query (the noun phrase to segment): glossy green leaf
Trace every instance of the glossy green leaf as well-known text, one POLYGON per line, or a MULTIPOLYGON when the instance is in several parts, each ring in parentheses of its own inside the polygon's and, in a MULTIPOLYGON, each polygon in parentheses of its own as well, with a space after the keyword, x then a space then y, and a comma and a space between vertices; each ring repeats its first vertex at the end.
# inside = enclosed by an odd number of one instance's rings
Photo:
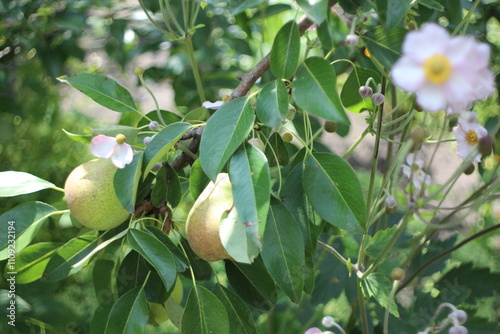
POLYGON ((417 5, 421 5, 426 7, 430 9, 436 10, 441 12, 445 11, 445 7, 442 4, 435 0, 420 0, 417 5))
POLYGON ((208 121, 202 135, 200 147, 200 158, 202 167, 205 172, 212 180, 216 179, 217 175, 222 169, 230 157, 246 138, 252 128, 255 116, 248 98, 244 97, 229 101, 218 109, 208 121))
POLYGON ((82 267, 72 268, 72 266, 82 260, 86 256, 95 248, 97 247, 99 240, 96 233, 92 233, 92 235, 84 235, 73 238, 64 245, 60 247, 57 251, 51 258, 45 269, 43 280, 48 281, 55 281, 63 279, 73 273, 82 269, 82 267))
POLYGON ((237 210, 239 218, 244 223, 248 235, 256 247, 261 248, 261 244, 259 235, 259 231, 263 231, 262 223, 266 221, 267 213, 269 209, 269 205, 271 190, 271 185, 270 172, 266 157, 260 150, 249 144, 245 144, 233 156, 230 163, 229 174, 231 181, 234 203, 237 210))
POLYGON ((197 159, 191 167, 191 173, 189 179, 189 189, 191 195, 195 201, 209 183, 210 179, 205 173, 202 168, 200 159, 197 159))
MULTIPOLYGON (((112 260, 104 259, 100 258, 93 261, 92 277, 92 281, 95 294, 98 302, 100 303, 111 300, 113 294, 112 285, 112 279, 114 279, 114 274, 115 262, 112 260)), ((117 276, 121 274, 119 272, 117 276)))
POLYGON ((182 191, 180 181, 176 171, 168 164, 164 164, 157 174, 156 182, 152 191, 151 196, 151 201, 154 206, 159 207, 163 202, 168 201, 168 202, 172 208, 176 207, 180 200, 182 195, 182 191))
POLYGON ((269 143, 266 145, 265 152, 270 167, 274 167, 278 164, 284 166, 289 163, 289 154, 282 138, 279 134, 275 132, 271 135, 269 139, 269 143))
MULTIPOLYGON (((374 79, 375 83, 380 83, 381 79, 379 74, 371 69, 356 67, 356 69, 351 72, 342 89, 341 98, 345 108, 354 113, 358 113, 367 110, 373 110, 374 106, 370 97, 363 99, 359 93, 359 88, 365 85, 367 81, 370 77, 374 79)), ((375 87, 371 86, 375 92, 375 87)))
MULTIPOLYGON (((363 292, 366 297, 374 297, 375 299, 382 307, 387 308, 391 289, 391 282, 388 277, 381 273, 376 272, 369 275, 363 281, 363 292)), ((389 308, 390 313, 396 317, 399 317, 398 307, 393 299, 389 308)))
POLYGON ((329 50, 339 46, 340 42, 344 42, 349 30, 346 25, 342 20, 339 15, 334 14, 330 11, 327 11, 327 19, 317 26, 317 31, 319 39, 324 49, 329 50))
MULTIPOLYGON (((264 0, 230 0, 229 2, 231 6, 231 13, 232 15, 236 15, 243 12, 248 9, 252 8, 257 7, 264 2, 266 1, 264 0)), ((217 1, 220 2, 222 1, 217 1)))
POLYGON ((41 242, 27 247, 15 256, 15 263, 8 262, 5 267, 5 277, 7 277, 10 272, 16 272, 16 283, 21 284, 31 283, 41 278, 47 265, 51 257, 62 244, 57 242, 41 242))
POLYGON ((176 262, 178 272, 181 272, 185 270, 189 267, 189 261, 184 254, 163 231, 158 228, 154 226, 147 226, 146 228, 147 232, 149 232, 153 235, 167 247, 173 255, 176 262))
POLYGON ((164 128, 158 133, 153 137, 152 141, 148 144, 144 153, 144 176, 148 173, 156 163, 166 159, 168 153, 177 142, 181 138, 184 133, 188 131, 191 126, 189 123, 183 123, 179 122, 170 125, 164 128))
POLYGON ((197 334, 210 334, 214 333, 223 334, 229 334, 229 322, 228 315, 222 303, 212 292, 201 286, 194 286, 191 290, 188 296, 182 320, 182 333, 197 334))
POLYGON ((291 20, 280 28, 274 40, 270 55, 270 66, 271 70, 276 77, 280 79, 285 78, 289 78, 293 76, 297 68, 300 54, 300 37, 298 27, 295 21, 291 20))
POLYGON ((54 184, 48 181, 42 179, 31 174, 23 172, 11 171, 7 171, 3 172, 0 172, 0 197, 9 197, 36 192, 44 189, 53 188, 57 188, 54 184))
POLYGON ((185 277, 192 278, 191 273, 191 269, 197 281, 201 281, 208 280, 212 277, 212 272, 213 274, 212 268, 208 262, 201 259, 194 252, 191 248, 187 240, 183 238, 181 241, 182 246, 185 251, 190 263, 191 268, 182 273, 185 277))
POLYGON ((268 311, 272 309, 278 300, 278 291, 273 279, 269 274, 261 258, 257 257, 251 265, 239 263, 231 261, 225 261, 225 267, 228 280, 231 286, 240 297, 251 306, 261 310, 268 311))
POLYGON ((326 19, 328 8, 328 0, 297 0, 297 3, 310 19, 319 25, 326 19))
POLYGON ((14 251, 11 247, 15 238, 15 251, 19 252, 27 246, 33 239, 43 223, 48 217, 60 213, 57 209, 47 204, 40 202, 28 202, 19 205, 7 212, 3 213, 0 217, 0 260, 7 259, 8 255, 14 251))
POLYGON ((77 142, 83 143, 86 144, 90 144, 92 137, 92 135, 90 134, 83 135, 79 134, 75 134, 68 131, 64 129, 61 130, 71 139, 77 142))
MULTIPOLYGON (((173 112, 161 109, 160 108, 160 113, 162 118, 164 122, 168 125, 182 121, 182 117, 177 114, 173 112)), ((156 121, 160 124, 163 124, 162 123, 158 115, 158 110, 154 110, 149 112, 145 115, 147 117, 141 117, 137 125, 138 128, 149 124, 150 123, 149 119, 152 121, 156 121)))
POLYGON ((359 232, 365 225, 365 205, 364 198, 361 186, 356 174, 352 168, 345 160, 331 153, 315 153, 314 155, 307 158, 304 170, 304 177, 303 182, 305 191, 314 208, 324 220, 337 227, 353 232, 359 232))
POLYGON ((385 32, 382 27, 378 27, 369 31, 362 37, 372 57, 374 57, 386 68, 390 69, 395 62, 401 57, 401 50, 403 41, 406 33, 406 29, 397 27, 388 32, 385 32))
POLYGON ((240 297, 220 284, 217 284, 214 288, 213 292, 223 304, 228 315, 230 329, 229 333, 250 334, 257 334, 256 326, 252 314, 249 309, 240 297))
POLYGON ((169 249, 160 241, 148 233, 135 229, 130 229, 127 235, 127 241, 130 246, 141 255, 156 269, 162 280, 167 290, 171 288, 175 282, 176 276, 176 263, 169 249))
POLYGON ((58 80, 69 84, 103 106, 115 111, 124 112, 137 111, 134 101, 130 93, 123 87, 114 80, 100 74, 81 73, 73 75, 59 77, 58 80))
POLYGON ((109 314, 104 334, 128 334, 143 333, 147 323, 149 315, 148 307, 145 293, 143 288, 139 287, 129 291, 119 298, 113 306, 109 314))
POLYGON ((269 273, 280 288, 285 292, 292 302, 298 303, 301 297, 304 281, 304 270, 305 266, 304 245, 302 234, 300 229, 293 216, 284 205, 272 205, 269 211, 263 242, 262 259, 269 273))
POLYGON ((397 228, 396 225, 389 228, 383 230, 379 230, 373 237, 368 236, 368 242, 367 240, 365 251, 368 256, 375 258, 379 255, 386 246, 394 234, 397 228))
POLYGON ((185 120, 190 121, 206 121, 210 116, 210 114, 206 107, 200 107, 195 109, 188 112, 184 118, 185 120))
POLYGON ((351 124, 345 112, 337 92, 336 85, 336 75, 334 70, 327 60, 317 57, 310 57, 301 66, 298 71, 295 79, 293 83, 293 96, 297 104, 302 108, 315 115, 330 121, 336 121, 340 123, 351 124))
POLYGON ((133 214, 135 209, 137 191, 141 177, 141 170, 143 158, 143 152, 135 154, 132 162, 121 169, 117 169, 114 175, 113 183, 116 195, 123 207, 128 211, 133 214))
POLYGON ((283 121, 288 112, 289 100, 288 90, 286 88, 284 83, 280 80, 275 80, 266 84, 259 93, 256 106, 256 113, 260 121, 269 127, 278 127, 283 121))
POLYGON ((376 0, 377 12, 381 19, 384 24, 384 28, 386 32, 389 31, 400 23, 404 18, 406 14, 410 7, 411 0, 376 0))

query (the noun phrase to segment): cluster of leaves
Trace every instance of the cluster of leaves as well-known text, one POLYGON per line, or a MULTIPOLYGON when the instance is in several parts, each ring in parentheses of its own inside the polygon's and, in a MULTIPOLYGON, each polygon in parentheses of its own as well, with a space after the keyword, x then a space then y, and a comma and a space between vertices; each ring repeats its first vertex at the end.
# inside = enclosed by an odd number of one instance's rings
MULTIPOLYGON (((368 131, 375 133, 378 107, 357 93, 370 77, 377 84, 387 85, 387 72, 400 55, 403 38, 411 26, 446 17, 452 29, 464 20, 460 3, 453 1, 376 1, 350 0, 338 1, 347 14, 358 15, 376 9, 380 20, 367 17, 356 29, 361 35, 363 44, 357 47, 342 45, 348 30, 343 21, 329 10, 329 1, 295 1, 308 18, 288 21, 275 34, 269 56, 254 68, 266 73, 256 85, 251 84, 230 97, 222 107, 211 114, 197 102, 194 79, 185 65, 178 69, 174 87, 182 114, 161 110, 149 112, 142 119, 131 94, 114 80, 100 74, 79 74, 60 78, 103 106, 123 114, 118 126, 93 130, 92 135, 67 134, 75 141, 88 143, 94 134, 125 134, 128 142, 141 148, 130 165, 117 171, 114 180, 116 194, 123 206, 138 219, 106 232, 83 230, 76 236, 63 242, 32 242, 47 218, 60 216, 66 212, 43 202, 26 202, 0 215, 0 259, 5 260, 5 273, 9 273, 8 222, 15 221, 17 238, 16 279, 18 284, 47 284, 87 272, 92 280, 97 304, 91 324, 78 324, 82 330, 98 333, 135 333, 144 331, 148 324, 160 325, 168 319, 185 333, 304 332, 304 324, 316 319, 332 308, 315 309, 330 303, 347 304, 343 322, 348 332, 355 333, 367 325, 371 333, 381 331, 384 308, 391 312, 390 332, 415 333, 426 326, 437 300, 463 304, 473 309, 491 290, 475 284, 478 278, 495 285, 499 275, 465 265, 446 272, 446 255, 425 268, 420 277, 442 273, 432 292, 416 286, 414 303, 402 309, 391 298, 390 270, 400 265, 408 272, 416 272, 431 259, 457 243, 456 238, 419 245, 412 241, 410 231, 404 231, 389 254, 385 246, 393 240, 404 212, 382 213, 383 192, 375 196, 362 179, 363 170, 355 171, 346 160, 332 152, 318 141, 325 121, 336 123, 341 137, 350 131, 349 112, 367 113, 368 131), (228 172, 233 184, 234 205, 245 228, 232 230, 239 243, 227 246, 228 252, 243 260, 209 264, 196 256, 184 238, 183 221, 190 206, 207 184, 222 172, 228 172), (361 269, 350 262, 383 263, 369 274, 360 278, 350 272, 361 269), (148 145, 141 144, 148 132, 143 130, 152 119, 163 124, 148 145), (374 306, 373 319, 366 323, 361 322, 363 302, 374 306), (344 73, 346 79, 339 95, 337 78, 344 73), (294 141, 283 140, 283 133, 293 133, 294 141), (156 163, 164 163, 159 172, 152 171, 156 163), (313 22, 317 32, 304 32, 313 22), (358 258, 360 244, 364 245, 363 259, 358 258), (329 254, 331 250, 340 255, 340 259, 329 254), (440 292, 439 298, 431 298, 436 291, 440 292), (318 241, 328 248, 317 248, 318 241)), ((251 37, 254 27, 275 19, 293 17, 296 8, 289 4, 271 4, 258 1, 206 1, 198 19, 207 27, 198 29, 193 37, 200 56, 200 67, 209 97, 217 97, 220 88, 235 88, 236 66, 223 67, 225 61, 211 61, 206 55, 214 39, 209 27, 220 24, 227 29, 233 19, 248 38, 224 38, 227 49, 246 49, 253 56, 251 37)), ((57 186, 27 174, 2 174, 6 181, 16 176, 17 185, 2 188, 1 196, 15 196, 57 186)), ((385 135, 402 132, 397 159, 402 162, 412 143, 405 143, 415 111, 405 110, 385 135)), ((165 74, 154 68, 146 72, 146 77, 167 75, 183 54, 182 41, 178 41, 165 74)), ((481 31, 495 11, 495 5, 485 4, 476 27, 470 26, 471 32, 481 31)), ((482 334, 499 330, 493 324, 471 320, 468 327, 482 334)), ((494 226, 493 213, 487 213, 485 227, 494 226)), ((43 321, 25 312, 34 325, 44 326, 43 321)), ((491 258, 492 248, 485 248, 482 253, 491 258)), ((172 6, 182 8, 181 1, 171 1, 172 6)), ((376 182, 393 182, 380 176, 376 182)), ((490 321, 499 314, 489 313, 490 321)))

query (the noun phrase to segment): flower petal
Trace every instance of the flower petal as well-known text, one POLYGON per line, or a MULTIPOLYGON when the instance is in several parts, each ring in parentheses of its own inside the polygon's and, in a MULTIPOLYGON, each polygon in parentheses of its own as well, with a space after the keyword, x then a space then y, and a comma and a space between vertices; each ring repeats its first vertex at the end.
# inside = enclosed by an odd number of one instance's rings
POLYGON ((216 101, 214 102, 206 101, 202 103, 202 106, 208 109, 217 109, 221 107, 225 102, 223 101, 216 101))
POLYGON ((394 81, 395 85, 404 90, 410 92, 416 92, 424 85, 425 81, 425 74, 422 65, 412 60, 411 58, 403 56, 394 64, 391 73, 392 80, 394 81))
POLYGON ((105 158, 110 158, 113 153, 115 149, 116 142, 116 138, 103 135, 98 135, 93 138, 90 145, 90 149, 92 154, 98 157, 105 158))
POLYGON ((439 25, 432 23, 430 23, 425 25, 419 30, 409 32, 406 36, 403 46, 403 54, 410 57, 416 61, 423 64, 424 61, 430 56, 436 54, 444 54, 450 40, 450 37, 447 31, 439 25))
POLYGON ((133 151, 130 145, 124 143, 122 144, 117 144, 114 152, 111 158, 112 161, 115 166, 119 168, 124 168, 126 164, 129 164, 133 159, 133 151))
POLYGON ((424 109, 430 112, 436 112, 445 109, 447 105, 447 102, 445 96, 443 93, 441 88, 435 85, 428 84, 423 87, 417 92, 416 97, 418 104, 424 109))

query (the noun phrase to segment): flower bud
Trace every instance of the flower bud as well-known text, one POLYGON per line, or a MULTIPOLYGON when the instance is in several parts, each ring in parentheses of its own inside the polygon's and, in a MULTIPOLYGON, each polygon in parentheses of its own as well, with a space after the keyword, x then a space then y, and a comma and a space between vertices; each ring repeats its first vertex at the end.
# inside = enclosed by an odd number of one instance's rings
POLYGON ((327 327, 328 328, 334 326, 336 323, 333 318, 334 317, 329 316, 325 316, 324 318, 323 316, 322 322, 323 326, 327 327))
POLYGON ((385 210, 387 214, 391 214, 395 212, 397 207, 397 205, 396 201, 393 196, 388 196, 385 200, 385 210))
POLYGON ((346 43, 347 44, 351 46, 356 46, 359 42, 359 37, 357 35, 353 34, 348 34, 345 41, 346 43))
POLYGON ((465 176, 466 175, 470 175, 474 172, 475 168, 474 164, 471 163, 464 171, 465 176))
POLYGON ((151 141, 152 139, 153 138, 148 136, 144 138, 143 141, 143 143, 147 146, 151 141))
POLYGON ((359 89, 359 94, 360 94, 362 98, 366 98, 370 97, 373 93, 373 89, 371 87, 367 86, 361 86, 359 89))
POLYGON ((292 141, 293 139, 293 135, 290 133, 288 132, 284 134, 283 137, 284 142, 287 142, 288 143, 292 141))
POLYGON ((115 139, 116 139, 117 144, 122 144, 124 143, 126 139, 125 135, 121 134, 117 134, 119 135, 116 135, 115 139))
POLYGON ((392 280, 396 281, 400 281, 400 280, 404 279, 405 275, 405 271, 401 268, 397 267, 393 269, 392 270, 390 276, 392 280))
POLYGON ((488 134, 487 136, 483 137, 482 136, 479 140, 479 147, 478 145, 479 153, 484 157, 489 156, 492 152, 492 145, 493 143, 491 138, 488 134))
POLYGON ((155 172, 159 171, 161 169, 162 165, 161 163, 157 163, 152 167, 152 171, 155 172))
POLYGON ((336 122, 330 121, 326 121, 324 125, 324 127, 325 131, 329 133, 333 133, 337 131, 338 129, 338 123, 336 122))
POLYGON ((461 324, 463 324, 467 319, 467 314, 465 311, 461 310, 457 310, 449 314, 448 317, 449 318, 451 319, 454 318, 461 324))
POLYGON ((372 101, 375 105, 380 105, 384 102, 385 98, 383 94, 378 93, 374 93, 371 97, 372 101))
POLYGON ((449 333, 450 334, 466 334, 468 333, 467 329, 463 326, 454 326, 450 328, 449 333))
POLYGON ((323 333, 320 329, 316 327, 311 327, 313 328, 309 328, 304 334, 321 334, 323 333))
POLYGON ((143 75, 144 71, 145 70, 141 67, 136 67, 134 71, 134 74, 139 76, 143 75))
POLYGON ((149 129, 155 131, 153 130, 157 130, 159 126, 159 123, 156 121, 151 121, 149 125, 149 129))

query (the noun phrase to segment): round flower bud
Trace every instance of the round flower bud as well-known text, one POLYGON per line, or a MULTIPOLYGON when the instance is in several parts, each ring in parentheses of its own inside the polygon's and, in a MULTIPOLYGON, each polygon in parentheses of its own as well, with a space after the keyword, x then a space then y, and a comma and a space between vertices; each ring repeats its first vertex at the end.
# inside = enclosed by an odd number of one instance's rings
POLYGON ((466 175, 470 175, 474 172, 475 168, 474 164, 471 163, 464 171, 465 176, 466 175))
POLYGON ((161 169, 162 165, 161 163, 157 163, 152 167, 152 171, 155 172, 159 171, 161 169))
POLYGON ((144 138, 143 141, 143 143, 147 146, 151 141, 152 139, 153 138, 148 136, 144 138))
POLYGON ((492 140, 490 136, 488 135, 484 137, 481 137, 479 140, 479 147, 478 145, 479 153, 484 157, 489 156, 492 152, 492 140))
POLYGON ((397 205, 396 201, 393 196, 388 196, 385 200, 385 210, 387 214, 391 214, 395 212, 397 207, 397 205))
POLYGON ((351 46, 356 46, 359 42, 359 37, 357 35, 353 34, 348 34, 345 41, 346 43, 347 44, 351 46))
POLYGON ((465 311, 461 310, 457 310, 449 314, 448 317, 449 318, 451 319, 454 318, 461 324, 463 324, 467 319, 467 314, 465 311))
POLYGON ((371 97, 372 101, 375 105, 380 105, 384 102, 385 98, 383 94, 378 93, 374 93, 371 97))
POLYGON ((322 322, 323 326, 327 327, 328 328, 334 326, 336 323, 333 318, 334 317, 329 316, 325 316, 324 318, 323 316, 322 322))
POLYGON ((145 70, 141 67, 136 67, 134 71, 134 74, 139 76, 143 75, 144 71, 145 70))
POLYGON ((373 93, 373 89, 371 87, 367 86, 361 86, 359 89, 359 94, 360 94, 362 98, 366 98, 370 97, 373 93))
POLYGON ((287 133, 284 134, 283 137, 284 142, 288 142, 288 143, 292 141, 293 140, 293 136, 292 134, 287 132, 287 133))
POLYGON ((159 123, 156 121, 151 121, 149 125, 149 129, 155 131, 153 130, 157 130, 159 126, 159 123))
POLYGON ((321 334, 323 333, 320 329, 316 327, 311 327, 313 328, 309 328, 304 334, 321 334))
POLYGON ((324 127, 325 131, 329 133, 333 133, 337 131, 338 129, 338 123, 333 121, 326 121, 324 125, 324 127))
POLYGON ((449 333, 450 334, 466 334, 468 333, 467 329, 463 326, 454 326, 450 328, 449 333))
POLYGON ((390 275, 392 280, 396 281, 400 281, 400 280, 404 279, 405 275, 405 271, 401 268, 397 267, 392 270, 390 275))
POLYGON ((125 135, 121 134, 117 134, 119 135, 116 135, 115 139, 116 139, 117 144, 122 144, 124 143, 126 139, 125 135))

